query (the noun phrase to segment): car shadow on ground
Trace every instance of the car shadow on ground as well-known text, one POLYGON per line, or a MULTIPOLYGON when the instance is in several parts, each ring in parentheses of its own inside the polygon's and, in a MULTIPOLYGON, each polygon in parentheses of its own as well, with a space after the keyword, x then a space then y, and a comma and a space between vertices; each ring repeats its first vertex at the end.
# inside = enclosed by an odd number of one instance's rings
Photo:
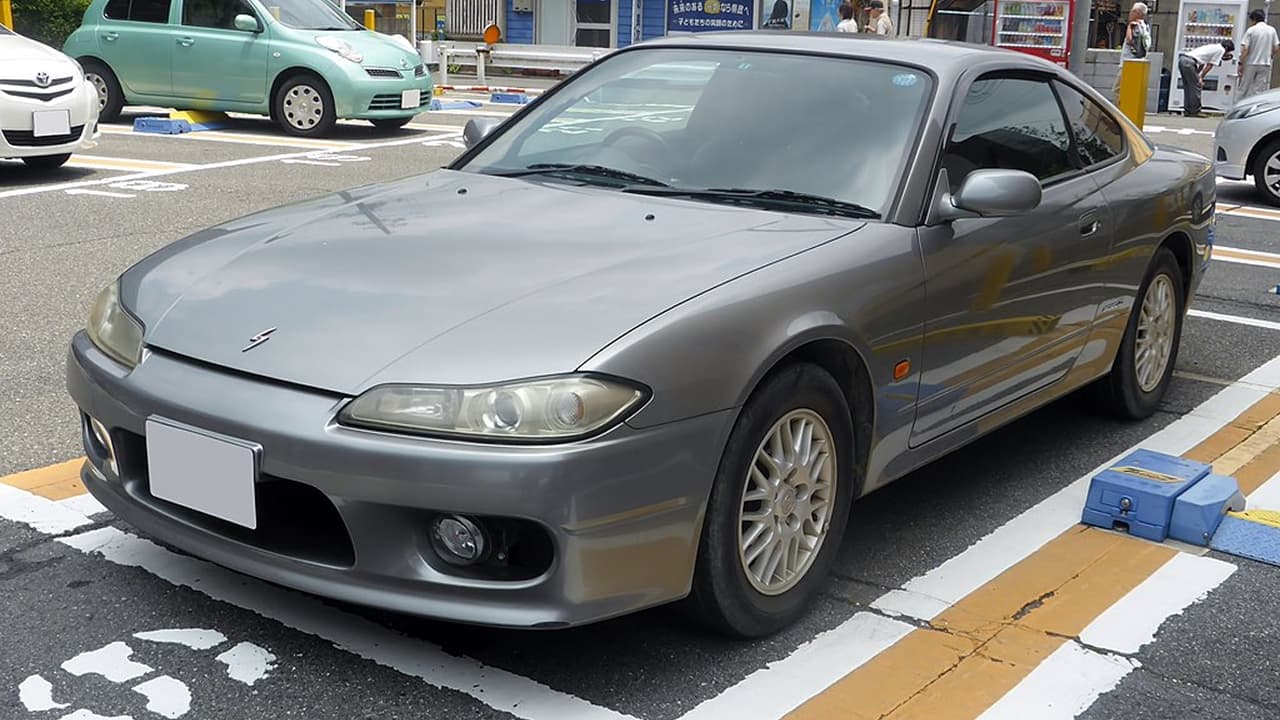
POLYGON ((92 169, 84 168, 62 167, 52 170, 38 170, 27 167, 21 160, 0 160, 0 188, 15 188, 23 186, 37 186, 46 184, 81 181, 101 172, 92 169))

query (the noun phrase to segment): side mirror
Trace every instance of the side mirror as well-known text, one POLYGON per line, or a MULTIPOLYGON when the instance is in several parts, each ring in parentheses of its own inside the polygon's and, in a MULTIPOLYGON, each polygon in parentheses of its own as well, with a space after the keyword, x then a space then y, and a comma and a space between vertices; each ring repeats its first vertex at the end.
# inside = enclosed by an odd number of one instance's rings
POLYGON ((494 131, 502 121, 497 118, 491 117, 479 117, 468 120, 464 128, 463 135, 464 144, 469 148, 473 147, 494 131))
POLYGON ((1025 171, 998 169, 975 170, 968 174, 956 193, 944 197, 942 205, 938 210, 943 221, 969 216, 986 217, 1001 217, 1021 214, 1032 211, 1039 206, 1042 196, 1041 184, 1035 176, 1025 171))
POLYGON ((237 14, 233 21, 234 29, 247 32, 261 32, 262 29, 258 21, 254 16, 246 14, 237 14))

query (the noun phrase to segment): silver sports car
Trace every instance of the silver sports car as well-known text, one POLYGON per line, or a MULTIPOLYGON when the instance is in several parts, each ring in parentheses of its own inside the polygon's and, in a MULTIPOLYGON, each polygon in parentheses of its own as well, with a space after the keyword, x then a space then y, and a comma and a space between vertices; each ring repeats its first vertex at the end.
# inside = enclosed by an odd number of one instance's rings
POLYGON ((794 621, 826 579, 855 499, 1062 395, 1088 386, 1101 407, 1134 419, 1151 414, 1170 384, 1185 311, 1211 256, 1216 192, 1211 162, 1194 154, 1155 147, 1097 93, 1054 65, 1018 53, 942 42, 791 33, 731 33, 665 39, 616 51, 500 123, 472 120, 465 153, 445 169, 267 211, 197 233, 140 261, 104 290, 70 349, 67 385, 82 414, 86 486, 110 510, 154 538, 247 574, 344 601, 471 623, 546 629, 586 623, 678 600, 710 627, 739 636, 765 635, 794 621))

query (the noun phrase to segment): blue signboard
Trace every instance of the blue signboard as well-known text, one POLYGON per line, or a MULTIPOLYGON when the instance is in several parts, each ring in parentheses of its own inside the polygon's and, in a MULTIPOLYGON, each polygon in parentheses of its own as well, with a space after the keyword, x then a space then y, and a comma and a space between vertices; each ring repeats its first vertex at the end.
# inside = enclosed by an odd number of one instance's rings
POLYGON ((836 28, 841 20, 838 9, 843 0, 811 0, 810 9, 810 30, 820 32, 836 32, 836 28))
POLYGON ((695 32, 725 30, 748 30, 753 28, 753 7, 756 0, 669 0, 668 17, 668 32, 695 32))

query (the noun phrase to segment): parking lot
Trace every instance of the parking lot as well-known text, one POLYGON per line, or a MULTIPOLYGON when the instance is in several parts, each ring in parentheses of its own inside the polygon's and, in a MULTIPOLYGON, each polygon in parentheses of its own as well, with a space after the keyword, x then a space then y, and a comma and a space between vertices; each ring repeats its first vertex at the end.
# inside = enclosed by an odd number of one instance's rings
MULTIPOLYGON (((699 720, 726 718, 1274 718, 1280 715, 1280 570, 1236 557, 1159 545, 1077 526, 1089 476, 1131 448, 1144 447, 1203 460, 1238 478, 1254 504, 1280 509, 1280 209, 1261 207, 1248 183, 1220 181, 1215 259, 1186 320, 1174 385, 1160 413, 1131 425, 1098 417, 1080 397, 1068 397, 856 503, 834 576, 804 621, 767 641, 733 642, 693 630, 669 607, 573 630, 517 632, 439 623, 334 603, 250 579, 155 544, 103 511, 78 485, 79 425, 64 385, 65 348, 103 285, 145 254, 200 229, 259 210, 435 169, 459 154, 463 124, 471 117, 508 115, 519 108, 473 93, 449 92, 445 109, 426 113, 393 134, 353 121, 322 141, 286 137, 264 119, 239 118, 227 129, 170 136, 132 132, 136 109, 104 130, 100 145, 52 174, 36 176, 17 163, 0 162, 0 378, 0 602, 5 613, 0 715, 6 718, 471 718, 699 720)), ((1146 128, 1153 141, 1210 154, 1213 120, 1151 116, 1146 128)))

